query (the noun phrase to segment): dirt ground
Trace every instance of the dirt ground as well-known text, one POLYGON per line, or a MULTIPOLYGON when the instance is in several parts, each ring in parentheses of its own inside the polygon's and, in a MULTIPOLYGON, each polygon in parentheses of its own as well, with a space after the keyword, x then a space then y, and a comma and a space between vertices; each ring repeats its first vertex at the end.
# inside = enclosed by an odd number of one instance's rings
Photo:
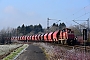
POLYGON ((32 45, 34 44, 29 44, 28 48, 15 60, 47 60, 47 57, 46 59, 44 52, 37 46, 32 45))

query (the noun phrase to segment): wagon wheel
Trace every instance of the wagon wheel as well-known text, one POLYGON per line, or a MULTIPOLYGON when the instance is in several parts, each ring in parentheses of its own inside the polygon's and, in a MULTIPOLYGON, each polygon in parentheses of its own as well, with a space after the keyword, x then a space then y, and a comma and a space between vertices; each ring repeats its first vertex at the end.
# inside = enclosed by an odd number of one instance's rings
POLYGON ((54 44, 56 40, 56 39, 54 37, 53 42, 54 44))
POLYGON ((61 40, 58 40, 58 44, 61 44, 61 40))

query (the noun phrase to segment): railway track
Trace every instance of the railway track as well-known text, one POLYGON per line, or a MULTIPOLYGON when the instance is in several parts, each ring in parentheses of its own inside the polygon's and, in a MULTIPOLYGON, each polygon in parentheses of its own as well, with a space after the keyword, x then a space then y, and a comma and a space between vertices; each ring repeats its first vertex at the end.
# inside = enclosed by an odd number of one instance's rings
POLYGON ((78 45, 72 46, 67 45, 57 44, 52 43, 52 45, 64 47, 68 49, 69 50, 75 49, 76 50, 87 51, 85 52, 89 51, 90 53, 90 46, 82 46, 78 45))

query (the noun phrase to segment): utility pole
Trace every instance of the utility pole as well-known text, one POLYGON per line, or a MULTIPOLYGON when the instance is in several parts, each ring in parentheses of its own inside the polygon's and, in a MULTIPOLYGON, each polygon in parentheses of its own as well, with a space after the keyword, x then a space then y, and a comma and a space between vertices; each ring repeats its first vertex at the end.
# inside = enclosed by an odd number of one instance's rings
MULTIPOLYGON (((47 29, 49 29, 49 20, 51 20, 58 21, 58 22, 62 20, 53 19, 47 18, 47 29)), ((57 23, 57 22, 56 21, 56 23, 57 23)))
POLYGON ((88 33, 89 31, 89 17, 87 21, 88 29, 88 33))
POLYGON ((49 29, 49 20, 51 19, 47 18, 47 29, 49 29))

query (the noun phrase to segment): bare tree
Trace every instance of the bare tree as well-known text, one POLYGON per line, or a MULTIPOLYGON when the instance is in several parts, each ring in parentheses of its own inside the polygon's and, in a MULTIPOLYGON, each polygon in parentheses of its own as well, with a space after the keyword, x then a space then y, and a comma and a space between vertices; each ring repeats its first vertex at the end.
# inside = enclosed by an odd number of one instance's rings
POLYGON ((8 44, 9 43, 10 45, 11 41, 11 38, 12 28, 9 27, 5 29, 4 27, 0 32, 0 43, 3 44, 8 44))

